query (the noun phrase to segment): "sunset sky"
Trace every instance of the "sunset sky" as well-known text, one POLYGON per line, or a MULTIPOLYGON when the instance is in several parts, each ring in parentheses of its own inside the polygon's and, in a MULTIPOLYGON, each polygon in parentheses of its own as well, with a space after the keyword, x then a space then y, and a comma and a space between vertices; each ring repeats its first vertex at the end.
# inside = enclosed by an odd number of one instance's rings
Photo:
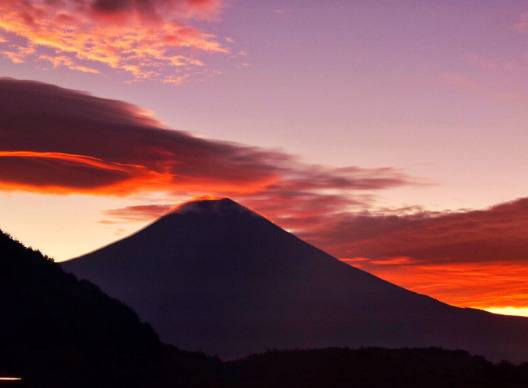
POLYGON ((229 196, 343 260, 393 282, 452 304, 528 316, 528 1, 385 1, 103 0, 1 0, 0 5, 0 163, 0 228, 60 261, 81 255, 137 230, 184 201, 201 196, 229 196))

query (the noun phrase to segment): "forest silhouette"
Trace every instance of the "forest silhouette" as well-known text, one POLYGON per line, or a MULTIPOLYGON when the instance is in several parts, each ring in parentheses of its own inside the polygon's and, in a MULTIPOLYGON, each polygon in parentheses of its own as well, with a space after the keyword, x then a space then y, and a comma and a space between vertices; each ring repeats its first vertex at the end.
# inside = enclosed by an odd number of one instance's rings
POLYGON ((505 362, 495 364, 466 352, 434 348, 414 349, 384 349, 380 348, 271 351, 233 361, 222 361, 217 358, 194 352, 186 352, 160 342, 156 334, 148 324, 142 322, 132 310, 120 302, 107 296, 89 281, 80 281, 39 252, 25 247, 5 233, 0 232, 0 294, 2 309, 0 324, 0 376, 21 376, 22 382, 0 382, 0 386, 52 387, 270 387, 525 387, 528 383, 528 364, 515 365, 505 362))

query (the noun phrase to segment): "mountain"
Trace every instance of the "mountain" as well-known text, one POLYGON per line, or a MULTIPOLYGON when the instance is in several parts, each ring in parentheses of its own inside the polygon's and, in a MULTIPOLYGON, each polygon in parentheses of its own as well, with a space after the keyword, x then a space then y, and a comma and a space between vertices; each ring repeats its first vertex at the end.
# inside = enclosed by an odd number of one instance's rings
POLYGON ((100 286, 103 291, 133 307, 143 319, 151 323, 163 340, 189 350, 200 350, 226 358, 231 358, 275 348, 284 349, 375 346, 384 347, 423 347, 434 346, 465 350, 493 359, 528 360, 528 348, 525 343, 528 333, 528 319, 495 315, 479 310, 457 308, 409 291, 345 264, 287 232, 260 216, 228 199, 190 202, 133 235, 82 257, 63 263, 63 268, 100 286))
MULTIPOLYGON (((150 326, 142 322, 132 310, 117 300, 107 296, 95 285, 87 281, 80 281, 73 275, 65 273, 57 264, 37 251, 30 250, 0 230, 0 304, 1 308, 0 329, 0 376, 22 377, 22 386, 33 387, 149 387, 167 386, 167 382, 191 377, 194 365, 209 366, 208 360, 202 356, 183 353, 162 344, 150 326), (157 365, 162 361, 171 364, 171 368, 164 371, 157 365)), ((8 384, 0 381, 1 386, 8 384)))

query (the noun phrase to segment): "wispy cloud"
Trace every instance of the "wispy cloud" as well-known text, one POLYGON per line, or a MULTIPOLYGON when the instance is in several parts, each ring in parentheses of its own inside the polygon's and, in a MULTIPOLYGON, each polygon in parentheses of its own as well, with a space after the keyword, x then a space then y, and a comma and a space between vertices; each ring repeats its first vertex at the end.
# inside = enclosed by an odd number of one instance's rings
MULTIPOLYGON (((33 56, 36 50, 33 45, 29 45, 24 47, 11 45, 11 47, 0 51, 0 54, 8 59, 13 63, 18 64, 24 63, 28 57, 33 56)), ((0 43, 8 42, 6 41, 0 43)))
POLYGON ((203 66, 203 61, 197 58, 198 53, 227 53, 228 49, 213 35, 190 25, 194 19, 209 20, 217 17, 224 5, 221 0, 148 0, 140 1, 98 0, 94 1, 84 0, 3 0, 0 4, 0 30, 8 31, 11 38, 5 38, 10 47, 1 53, 17 64, 29 60, 42 60, 50 62, 55 66, 64 66, 73 70, 95 73, 95 65, 119 70, 127 73, 136 79, 157 79, 164 81, 174 79, 174 73, 178 73, 179 80, 195 66, 203 66))
POLYGON ((93 67, 85 66, 78 64, 73 60, 69 57, 62 55, 50 56, 52 55, 41 55, 37 57, 39 60, 46 61, 50 62, 54 68, 65 67, 69 69, 87 73, 96 74, 100 72, 93 67))
POLYGON ((107 223, 136 222, 143 222, 147 220, 151 220, 156 219, 175 208, 175 205, 165 204, 151 204, 149 205, 137 205, 114 209, 110 209, 104 212, 105 219, 100 222, 107 223))

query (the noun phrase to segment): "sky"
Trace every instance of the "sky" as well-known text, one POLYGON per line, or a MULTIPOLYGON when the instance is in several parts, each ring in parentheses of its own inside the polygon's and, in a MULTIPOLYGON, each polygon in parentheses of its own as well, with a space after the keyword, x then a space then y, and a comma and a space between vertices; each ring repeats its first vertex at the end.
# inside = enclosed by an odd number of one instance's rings
POLYGON ((0 148, 0 228, 60 261, 79 256, 132 233, 184 201, 201 196, 229 196, 348 263, 406 287, 456 305, 483 308, 498 312, 528 315, 528 182, 525 177, 528 160, 528 1, 382 1, 104 0, 3 0, 0 5, 0 148))

